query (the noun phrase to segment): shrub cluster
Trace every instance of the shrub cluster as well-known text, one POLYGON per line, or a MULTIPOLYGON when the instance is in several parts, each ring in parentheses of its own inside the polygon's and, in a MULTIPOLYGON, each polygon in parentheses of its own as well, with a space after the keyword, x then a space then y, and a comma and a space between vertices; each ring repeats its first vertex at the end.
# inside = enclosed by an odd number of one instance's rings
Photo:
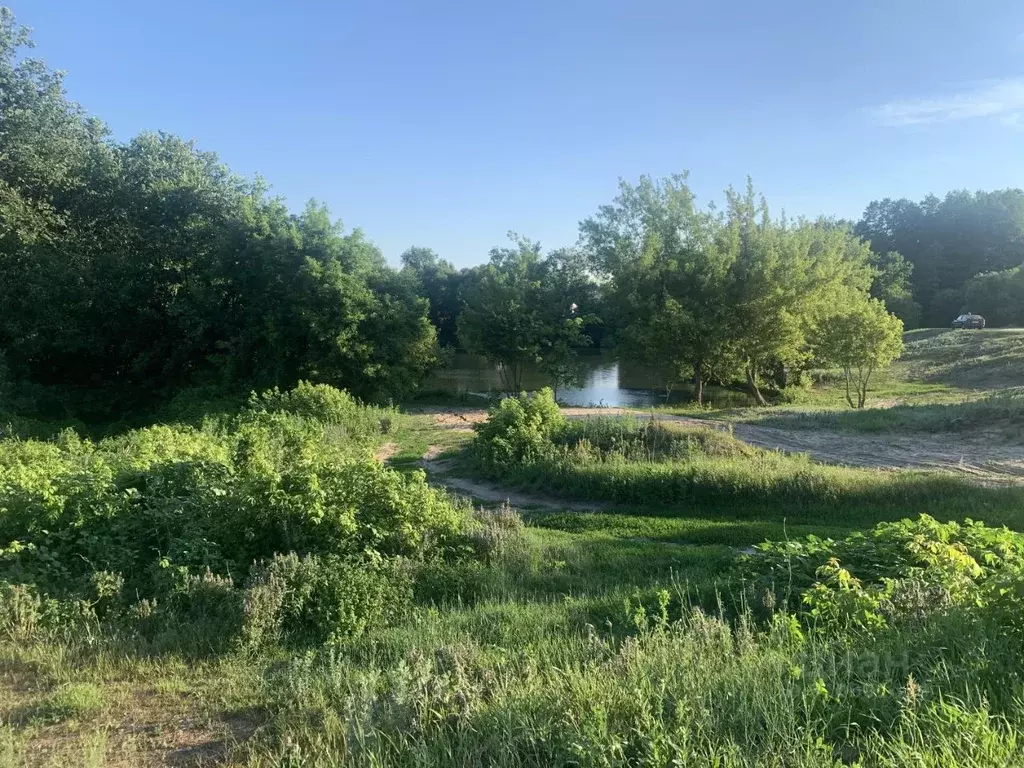
POLYGON ((811 536, 801 540, 762 543, 740 561, 737 574, 746 581, 750 594, 766 607, 784 606, 809 622, 826 629, 874 631, 902 621, 919 619, 959 607, 985 610, 991 615, 1010 618, 1008 626, 1018 625, 1024 601, 1024 536, 1005 528, 994 528, 975 521, 941 523, 924 514, 917 519, 880 523, 868 532, 856 532, 839 541, 811 536))
POLYGON ((218 647, 234 641, 304 643, 339 639, 396 616, 409 602, 417 567, 471 557, 479 551, 477 524, 467 510, 428 486, 422 472, 406 476, 375 461, 369 448, 386 428, 390 412, 359 406, 348 394, 328 387, 304 385, 289 393, 271 392, 254 397, 250 408, 230 420, 195 427, 157 425, 93 443, 67 430, 52 442, 10 439, 0 442, 0 587, 3 591, 0 630, 14 633, 67 625, 68 613, 83 620, 125 620, 149 635, 218 647))
POLYGON ((487 467, 497 467, 510 464, 528 464, 541 458, 545 453, 555 432, 564 425, 564 418, 550 388, 545 388, 535 393, 502 399, 497 405, 490 408, 487 421, 475 426, 477 432, 476 453, 481 462, 487 467))

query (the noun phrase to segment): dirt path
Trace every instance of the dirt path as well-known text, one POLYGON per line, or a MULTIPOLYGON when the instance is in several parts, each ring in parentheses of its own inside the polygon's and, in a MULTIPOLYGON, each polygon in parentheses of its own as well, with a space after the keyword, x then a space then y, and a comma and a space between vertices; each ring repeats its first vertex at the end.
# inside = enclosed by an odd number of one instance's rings
POLYGON ((440 485, 456 493, 470 496, 481 501, 502 503, 506 502, 516 508, 538 508, 550 510, 594 511, 608 506, 600 502, 576 502, 543 495, 519 491, 495 484, 462 477, 450 476, 451 462, 438 457, 444 448, 432 445, 418 464, 428 473, 431 484, 440 485))
MULTIPOLYGON (((671 415, 656 412, 646 413, 615 408, 562 408, 563 413, 571 419, 630 414, 642 419, 650 418, 696 428, 731 430, 736 437, 754 446, 792 453, 805 453, 815 460, 825 463, 884 469, 934 469, 963 473, 984 482, 1003 482, 1024 483, 1024 450, 1019 446, 1000 444, 983 436, 950 436, 942 440, 922 435, 869 435, 843 434, 822 430, 789 430, 780 428, 671 415)), ((436 426, 448 429, 469 430, 473 424, 486 420, 486 411, 479 409, 448 409, 433 411, 436 426)))

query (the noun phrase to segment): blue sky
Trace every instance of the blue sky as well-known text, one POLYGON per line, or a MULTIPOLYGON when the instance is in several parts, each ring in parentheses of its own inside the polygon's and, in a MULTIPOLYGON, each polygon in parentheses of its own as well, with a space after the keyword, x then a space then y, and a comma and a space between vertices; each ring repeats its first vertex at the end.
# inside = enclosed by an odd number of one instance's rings
POLYGON ((686 169, 701 200, 717 199, 725 186, 742 184, 749 173, 776 211, 857 217, 871 199, 1024 185, 1024 4, 1017 0, 846 0, 758 1, 528 0, 509 2, 186 0, 159 3, 105 0, 7 0, 21 22, 34 28, 38 54, 51 66, 66 70, 69 95, 109 124, 119 139, 152 128, 192 137, 241 174, 261 173, 294 209, 311 197, 324 200, 347 227, 360 226, 393 263, 409 244, 430 246, 462 267, 479 261, 513 229, 554 248, 575 242, 578 222, 615 196, 617 177, 659 176, 686 169))

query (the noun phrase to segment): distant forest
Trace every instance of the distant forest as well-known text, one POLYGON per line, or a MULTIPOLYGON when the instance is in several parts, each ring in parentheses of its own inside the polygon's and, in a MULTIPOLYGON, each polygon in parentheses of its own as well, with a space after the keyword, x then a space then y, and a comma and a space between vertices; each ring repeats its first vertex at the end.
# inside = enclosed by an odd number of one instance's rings
POLYGON ((873 365, 892 355, 893 316, 905 326, 945 326, 965 308, 986 315, 990 326, 1024 324, 1024 192, 1018 189, 871 202, 860 221, 775 219, 754 189, 727 192, 727 208, 719 213, 697 208, 683 176, 622 185, 619 198, 582 223, 577 244, 544 255, 537 243, 515 235, 510 247, 494 248, 483 265, 460 270, 427 247, 410 247, 396 270, 359 229, 347 230, 315 201, 295 214, 260 181, 240 177, 192 142, 166 133, 144 133, 126 142, 114 141, 105 125, 66 97, 61 75, 30 56, 31 38, 7 9, 0 9, 0 412, 111 419, 168 401, 185 389, 241 393, 308 380, 335 384, 368 401, 398 400, 413 393, 454 347, 482 353, 501 365, 511 390, 520 384, 522 364, 539 364, 556 383, 572 381, 581 349, 612 346, 663 370, 665 383, 719 381, 741 381, 759 400, 810 364, 873 365), (871 339, 869 352, 851 358, 855 334, 871 339), (846 327, 846 339, 827 336, 846 327))

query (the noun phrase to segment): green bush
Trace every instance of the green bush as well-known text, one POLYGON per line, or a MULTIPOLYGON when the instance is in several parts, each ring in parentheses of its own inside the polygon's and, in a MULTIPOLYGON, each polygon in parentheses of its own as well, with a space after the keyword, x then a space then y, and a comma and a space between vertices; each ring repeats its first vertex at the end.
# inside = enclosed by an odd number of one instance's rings
POLYGON ((334 642, 361 634, 369 628, 385 624, 404 614, 412 598, 411 572, 399 561, 383 561, 379 559, 347 559, 332 555, 310 555, 302 557, 293 553, 274 557, 271 561, 253 570, 246 592, 244 641, 251 646, 277 641, 293 647, 334 642))
POLYGON ((301 380, 294 389, 282 393, 276 388, 259 394, 251 393, 248 408, 252 413, 285 413, 344 429, 343 436, 349 439, 366 439, 388 433, 399 414, 393 409, 363 405, 347 392, 325 384, 314 384, 301 380))
POLYGON ((989 605, 1012 606, 1024 592, 1024 536, 1004 528, 992 528, 975 521, 941 523, 924 514, 917 519, 877 524, 869 533, 857 532, 839 541, 811 536, 803 540, 761 543, 738 564, 738 573, 756 598, 766 592, 777 596, 768 601, 772 606, 780 603, 823 626, 875 630, 895 621, 916 619, 957 606, 984 608, 989 605))
POLYGON ((555 431, 565 423, 550 387, 537 392, 503 399, 499 404, 489 409, 488 420, 473 427, 478 432, 474 445, 474 454, 485 467, 499 467, 510 463, 528 464, 540 458, 545 452, 555 431))
POLYGON ((311 403, 310 392, 337 404, 330 418, 341 419, 345 408, 355 408, 353 417, 330 425, 274 407, 199 427, 154 426, 93 443, 67 431, 51 442, 0 440, 0 580, 11 597, 0 611, 0 631, 18 635, 45 626, 57 606, 86 605, 94 619, 134 619, 149 637, 173 637, 192 647, 218 649, 243 631, 246 598, 242 595, 254 564, 281 572, 317 595, 295 607, 297 585, 288 586, 283 637, 334 638, 355 634, 377 621, 385 621, 406 606, 410 589, 393 570, 397 563, 463 559, 474 552, 470 533, 478 528, 468 509, 428 486, 422 471, 403 476, 370 457, 360 437, 380 428, 379 409, 366 409, 335 389, 307 386, 298 398, 280 397, 286 403, 311 403), (348 430, 349 439, 340 439, 337 429, 348 430))

